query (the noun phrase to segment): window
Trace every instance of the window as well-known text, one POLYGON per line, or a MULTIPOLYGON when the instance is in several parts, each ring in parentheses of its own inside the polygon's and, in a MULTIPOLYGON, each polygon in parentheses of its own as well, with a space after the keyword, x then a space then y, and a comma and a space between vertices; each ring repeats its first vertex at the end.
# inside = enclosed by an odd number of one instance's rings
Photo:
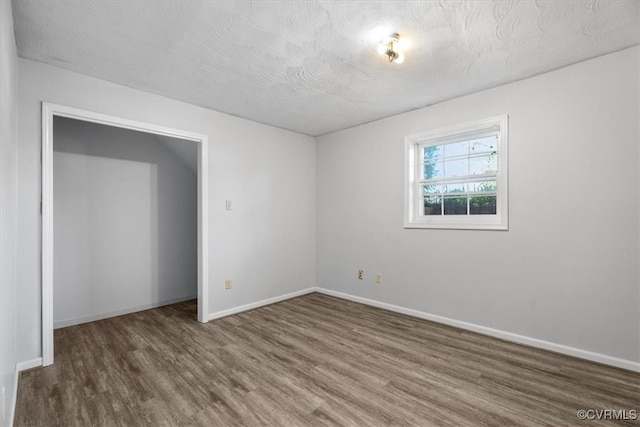
POLYGON ((405 228, 487 229, 508 230, 508 196, 507 173, 508 117, 504 115, 453 127, 420 134, 407 136, 405 140, 405 228))

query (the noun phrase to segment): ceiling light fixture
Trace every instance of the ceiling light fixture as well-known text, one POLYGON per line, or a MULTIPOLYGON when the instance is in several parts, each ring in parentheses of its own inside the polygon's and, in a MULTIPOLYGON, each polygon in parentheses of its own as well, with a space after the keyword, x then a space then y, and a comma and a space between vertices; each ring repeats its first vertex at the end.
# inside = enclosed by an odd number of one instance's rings
POLYGON ((400 37, 398 33, 393 33, 383 38, 377 49, 378 53, 382 55, 387 55, 389 62, 394 62, 400 65, 404 60, 404 54, 399 51, 399 47, 400 37))

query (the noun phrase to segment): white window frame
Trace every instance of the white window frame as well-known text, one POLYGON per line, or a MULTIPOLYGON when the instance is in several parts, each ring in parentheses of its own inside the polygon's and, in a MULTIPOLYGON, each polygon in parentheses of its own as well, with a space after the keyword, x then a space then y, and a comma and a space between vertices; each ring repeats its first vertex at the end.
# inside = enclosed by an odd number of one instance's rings
POLYGON ((405 198, 405 207, 404 228, 462 229, 493 230, 508 230, 508 114, 412 135, 405 136, 405 176, 404 180, 405 198), (420 149, 426 146, 432 146, 464 141, 488 133, 497 135, 497 172, 495 177, 497 186, 496 199, 496 214, 484 215, 423 215, 424 209, 421 182, 423 171, 420 165, 420 149))

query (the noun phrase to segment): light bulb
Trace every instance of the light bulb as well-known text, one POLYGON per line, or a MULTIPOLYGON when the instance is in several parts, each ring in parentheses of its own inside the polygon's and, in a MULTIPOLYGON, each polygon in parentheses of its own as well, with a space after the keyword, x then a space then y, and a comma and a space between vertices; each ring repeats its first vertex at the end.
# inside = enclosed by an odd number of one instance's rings
POLYGON ((403 53, 399 52, 398 53, 396 58, 393 62, 397 63, 398 64, 402 64, 405 58, 403 53))
POLYGON ((382 55, 384 55, 385 54, 387 50, 387 46, 381 43, 380 43, 377 48, 377 52, 382 55))

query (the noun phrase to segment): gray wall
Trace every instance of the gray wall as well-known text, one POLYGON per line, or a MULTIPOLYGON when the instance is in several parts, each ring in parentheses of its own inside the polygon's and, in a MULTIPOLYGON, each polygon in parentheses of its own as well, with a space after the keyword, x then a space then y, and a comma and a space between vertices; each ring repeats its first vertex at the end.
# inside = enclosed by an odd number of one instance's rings
MULTIPOLYGON (((54 123, 54 323, 56 327, 66 326, 197 297, 197 173, 154 135, 65 118, 55 117, 54 123)), ((196 157, 197 147, 195 142, 174 140, 176 144, 181 144, 196 157)))
POLYGON ((317 151, 317 286, 327 289, 636 362, 640 361, 639 236, 639 46, 528 79, 318 138, 317 151), (403 229, 403 139, 407 135, 507 113, 509 117, 510 228, 507 232, 403 229), (367 280, 357 281, 357 269, 365 269, 367 280), (384 275, 383 285, 374 283, 376 272, 384 275))
POLYGON ((3 406, 6 410, 0 416, 0 425, 9 425, 9 418, 15 403, 14 386, 17 357, 16 351, 17 345, 16 325, 17 313, 16 303, 17 281, 16 265, 17 223, 17 160, 18 144, 17 121, 17 90, 18 82, 16 45, 14 39, 11 1, 0 1, 0 390, 4 391, 0 405, 0 413, 3 406))
POLYGON ((40 255, 41 235, 39 210, 40 192, 41 102, 45 101, 206 135, 209 141, 208 163, 209 167, 209 257, 206 261, 209 267, 209 311, 213 313, 312 287, 315 279, 315 139, 310 137, 242 119, 28 60, 19 59, 19 133, 20 137, 18 210, 18 276, 20 291, 17 298, 19 346, 18 360, 29 360, 41 356, 41 314, 40 255), (225 290, 224 281, 230 277, 234 283, 233 290, 225 290), (233 211, 224 210, 226 199, 233 200, 233 211))

